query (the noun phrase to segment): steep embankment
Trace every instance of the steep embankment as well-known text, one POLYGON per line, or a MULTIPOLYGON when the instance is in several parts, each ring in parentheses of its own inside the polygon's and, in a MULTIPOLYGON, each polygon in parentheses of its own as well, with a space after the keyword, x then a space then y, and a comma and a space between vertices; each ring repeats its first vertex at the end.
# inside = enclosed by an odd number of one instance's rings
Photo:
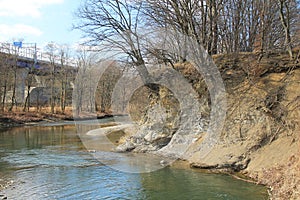
MULTIPOLYGON (((263 58, 259 64, 248 55, 244 55, 236 65, 237 69, 226 69, 223 73, 228 94, 227 98, 228 108, 226 120, 223 132, 219 143, 204 159, 200 159, 201 155, 194 149, 188 154, 193 155, 187 159, 196 167, 205 168, 216 168, 220 169, 240 171, 260 183, 268 185, 271 187, 272 196, 276 199, 299 199, 300 183, 299 147, 300 119, 300 70, 295 67, 279 55, 268 58, 263 58), (251 70, 246 73, 245 67, 251 70), (238 81, 234 81, 235 77, 238 81)), ((218 66, 225 66, 228 61, 224 62, 225 58, 219 58, 218 66)), ((197 148, 201 148, 200 144, 197 148)))
MULTIPOLYGON (((230 171, 241 172, 260 183, 265 184, 271 187, 272 196, 276 199, 297 199, 300 190, 299 151, 300 128, 299 124, 300 114, 300 73, 299 64, 290 63, 287 55, 270 54, 259 59, 259 55, 246 53, 237 55, 218 55, 213 58, 221 73, 225 85, 227 96, 227 105, 226 120, 218 142, 206 156, 201 155, 204 147, 202 138, 206 136, 209 122, 210 108, 209 92, 201 76, 191 64, 184 63, 175 65, 175 69, 188 79, 191 86, 197 91, 200 109, 198 114, 192 113, 194 118, 183 124, 184 118, 188 112, 182 114, 182 105, 176 100, 176 96, 162 86, 158 95, 152 95, 152 99, 139 106, 139 97, 151 93, 144 88, 138 91, 144 95, 137 94, 134 103, 138 107, 144 108, 142 114, 137 114, 140 109, 130 112, 134 119, 140 119, 140 129, 133 135, 123 138, 123 142, 118 149, 124 151, 153 152, 176 157, 189 161, 193 167, 230 171), (178 146, 177 152, 173 147, 178 146), (173 150, 169 151, 172 145, 173 150), (190 148, 185 149, 186 145, 190 148)), ((165 69, 161 74, 168 74, 169 70, 165 69)))

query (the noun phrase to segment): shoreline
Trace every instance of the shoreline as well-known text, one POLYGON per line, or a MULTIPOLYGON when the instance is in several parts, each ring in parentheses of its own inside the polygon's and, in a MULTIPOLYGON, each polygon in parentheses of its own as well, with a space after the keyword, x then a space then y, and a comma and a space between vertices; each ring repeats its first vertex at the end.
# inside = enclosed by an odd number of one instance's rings
MULTIPOLYGON (((236 179, 244 181, 250 183, 264 186, 268 192, 270 189, 270 187, 258 181, 256 181, 250 177, 249 177, 242 172, 234 172, 234 170, 228 169, 227 170, 215 168, 205 169, 198 168, 192 165, 189 161, 180 159, 178 159, 170 165, 168 167, 181 169, 186 170, 191 170, 196 171, 200 173, 213 174, 221 174, 228 175, 236 179)), ((65 121, 88 120, 92 118, 84 118, 68 120, 65 120, 65 118, 58 117, 53 119, 53 115, 51 118, 42 118, 39 120, 33 120, 30 118, 24 121, 17 121, 13 118, 10 120, 12 121, 10 124, 3 127, 2 125, 3 123, 3 118, 1 115, 0 120, 0 130, 3 129, 16 127, 29 126, 36 126, 43 125, 48 123, 63 122, 65 121)), ((0 200, 2 194, 1 192, 11 185, 13 182, 10 180, 5 180, 1 179, 3 182, 3 184, 0 184, 0 200)), ((113 115, 102 115, 98 117, 97 118, 97 119, 101 119, 113 117, 113 115)), ((112 133, 114 132, 113 127, 107 127, 105 128, 108 132, 112 133)), ((121 128, 117 126, 118 130, 121 128)), ((24 116, 23 113, 20 115, 24 116)))
POLYGON ((105 119, 117 116, 124 116, 123 114, 111 115, 113 114, 103 113, 97 113, 97 116, 85 116, 74 118, 73 114, 69 113, 65 114, 59 113, 52 114, 43 112, 0 112, 0 130, 9 128, 25 126, 31 126, 55 122, 62 122, 81 121, 97 119, 105 119))
POLYGON ((266 185, 261 183, 261 182, 255 180, 250 177, 249 177, 242 173, 244 172, 234 172, 234 170, 232 169, 227 170, 214 168, 210 169, 206 169, 200 168, 194 166, 189 162, 188 161, 179 159, 180 160, 177 160, 170 165, 170 167, 175 168, 188 170, 192 170, 198 172, 208 174, 221 174, 228 175, 235 179, 244 181, 252 184, 264 186, 267 190, 271 189, 266 185))
MULTIPOLYGON (((166 166, 168 168, 177 169, 186 171, 187 170, 193 172, 204 174, 211 174, 223 176, 228 176, 234 179, 249 183, 250 184, 258 185, 266 188, 264 193, 268 199, 272 198, 271 197, 270 192, 270 188, 263 184, 258 183, 250 180, 247 178, 241 178, 239 173, 234 174, 218 170, 218 171, 211 170, 205 169, 198 169, 194 167, 190 167, 190 165, 187 161, 181 160, 177 160, 171 164, 166 166)), ((7 192, 6 194, 6 189, 9 189, 10 187, 15 188, 17 189, 19 184, 21 184, 21 182, 17 182, 12 179, 4 181, 5 180, 1 179, 0 180, 4 182, 4 184, 0 184, 0 200, 7 199, 9 199, 7 192)))

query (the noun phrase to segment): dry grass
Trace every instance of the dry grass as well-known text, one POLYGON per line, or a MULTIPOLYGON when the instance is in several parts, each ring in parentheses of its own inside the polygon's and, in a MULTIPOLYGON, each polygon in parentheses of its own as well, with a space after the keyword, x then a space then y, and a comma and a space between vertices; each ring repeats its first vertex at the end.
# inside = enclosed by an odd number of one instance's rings
POLYGON ((267 169, 263 171, 263 184, 270 185, 270 191, 272 198, 270 199, 283 199, 296 200, 300 198, 300 168, 299 155, 295 155, 291 156, 288 163, 287 164, 274 166, 273 168, 267 169))
MULTIPOLYGON (((71 106, 70 108, 69 106, 64 113, 58 111, 54 114, 51 114, 51 109, 49 108, 44 108, 40 111, 38 112, 33 109, 32 109, 28 112, 23 112, 21 108, 17 108, 15 109, 11 112, 6 111, 4 112, 0 112, 0 126, 5 126, 3 127, 9 126, 22 125, 22 124, 38 122, 43 121, 50 121, 48 120, 54 121, 70 119, 73 119, 71 106)), ((60 110, 57 107, 56 110, 60 110)))

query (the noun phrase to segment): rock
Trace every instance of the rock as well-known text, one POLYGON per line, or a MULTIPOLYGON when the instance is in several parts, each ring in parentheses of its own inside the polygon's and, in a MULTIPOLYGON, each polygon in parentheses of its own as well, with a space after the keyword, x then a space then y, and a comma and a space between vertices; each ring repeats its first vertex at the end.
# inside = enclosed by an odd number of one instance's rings
POLYGON ((0 199, 4 200, 9 198, 6 197, 8 196, 3 195, 5 194, 0 194, 0 199))
POLYGON ((152 137, 153 133, 151 132, 149 132, 144 138, 146 141, 151 142, 152 142, 152 137))
POLYGON ((125 143, 120 145, 116 147, 116 151, 118 152, 122 152, 131 151, 134 149, 135 149, 135 145, 130 141, 126 141, 125 143))
POLYGON ((193 168, 206 169, 216 169, 218 166, 218 164, 213 165, 209 165, 205 163, 192 163, 189 165, 193 168))
POLYGON ((162 160, 160 161, 160 165, 165 166, 169 163, 166 162, 168 161, 162 160))
POLYGON ((133 151, 133 152, 138 153, 140 153, 153 152, 157 150, 157 146, 154 146, 150 144, 151 145, 146 145, 147 144, 143 145, 140 145, 136 147, 133 151))

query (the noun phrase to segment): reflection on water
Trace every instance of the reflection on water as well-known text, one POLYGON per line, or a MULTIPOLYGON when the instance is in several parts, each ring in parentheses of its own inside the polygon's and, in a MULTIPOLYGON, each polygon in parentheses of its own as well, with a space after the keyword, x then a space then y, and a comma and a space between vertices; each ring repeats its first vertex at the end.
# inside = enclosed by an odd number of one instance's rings
POLYGON ((77 148, 82 148, 81 142, 79 137, 75 134, 76 132, 74 125, 68 125, 64 126, 37 127, 19 127, 10 129, 1 133, 0 136, 0 148, 9 150, 32 149, 37 149, 42 148, 46 146, 55 146, 59 145, 63 148, 70 146, 70 145, 77 148))
MULTIPOLYGON (((203 174, 189 170, 181 170, 168 168, 164 168, 151 173, 136 174, 128 173, 124 173, 102 164, 86 151, 79 138, 76 133, 75 125, 66 125, 64 126, 38 127, 30 127, 14 128, 0 133, 0 179, 14 180, 14 184, 3 192, 11 199, 247 199, 267 199, 265 188, 235 180, 230 177, 222 175, 203 174)), ((107 156, 114 163, 120 163, 119 159, 123 159, 123 156, 119 157, 109 153, 107 156)), ((98 156, 104 156, 100 152, 98 156)))

